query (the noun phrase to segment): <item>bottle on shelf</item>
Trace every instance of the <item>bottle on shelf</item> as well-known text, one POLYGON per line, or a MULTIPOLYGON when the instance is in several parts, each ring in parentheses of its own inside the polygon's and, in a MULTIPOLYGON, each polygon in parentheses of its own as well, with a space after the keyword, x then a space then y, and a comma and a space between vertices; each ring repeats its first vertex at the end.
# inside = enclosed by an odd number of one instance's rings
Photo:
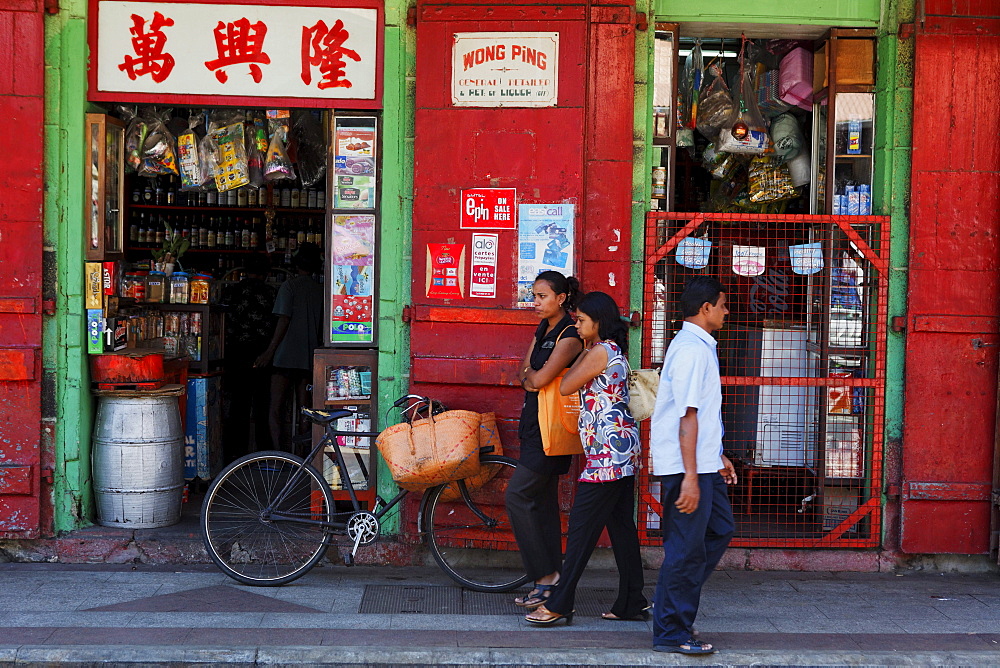
POLYGON ((165 229, 164 225, 165 221, 163 220, 162 216, 159 216, 155 226, 154 238, 152 243, 158 246, 163 244, 165 237, 165 229))
POLYGON ((224 248, 231 250, 235 248, 235 236, 234 223, 232 217, 229 217, 226 225, 225 240, 224 248))
POLYGON ((162 183, 158 179, 155 186, 154 195, 154 201, 155 205, 160 206, 165 205, 165 190, 162 183))
POLYGON ((237 189, 231 189, 226 192, 226 205, 230 207, 236 207, 238 204, 238 200, 237 189))
POLYGON ((249 250, 251 246, 251 236, 250 227, 247 220, 245 217, 242 221, 240 233, 240 248, 243 250, 249 250))
POLYGON ((297 228, 296 235, 297 233, 296 246, 297 248, 301 246, 306 241, 307 233, 306 229, 300 218, 297 228))
POLYGON ((140 218, 138 212, 133 210, 130 216, 129 239, 131 245, 137 245, 139 241, 140 218))
POLYGON ((210 249, 215 249, 217 246, 217 236, 218 230, 216 220, 213 216, 209 218, 206 242, 206 247, 210 249))
POLYGON ((166 203, 168 206, 172 206, 176 205, 177 193, 175 183, 175 178, 171 175, 166 193, 166 203))
POLYGON ((254 216, 250 228, 250 248, 255 251, 260 249, 260 236, 259 232, 260 226, 260 219, 254 216))
POLYGON ((237 190, 237 207, 248 207, 248 194, 249 186, 243 186, 237 190))
POLYGON ((202 207, 207 206, 207 191, 202 190, 197 192, 197 206, 202 207))
POLYGON ((206 206, 213 207, 218 206, 218 192, 214 190, 208 190, 206 193, 206 206))
POLYGON ((142 193, 137 183, 132 191, 131 198, 131 202, 134 204, 138 204, 142 203, 142 193))
POLYGON ((142 203, 146 205, 152 205, 154 202, 154 194, 152 184, 150 179, 147 179, 145 185, 143 189, 142 199, 142 203))
POLYGON ((312 218, 309 218, 305 236, 305 241, 308 243, 315 244, 315 227, 312 218))
POLYGON ((209 229, 207 221, 206 223, 206 218, 203 214, 199 217, 198 230, 198 236, 199 240, 198 244, 200 248, 206 248, 208 245, 208 235, 209 229))
POLYGON ((293 208, 300 208, 300 191, 297 187, 291 189, 290 196, 290 206, 293 208))

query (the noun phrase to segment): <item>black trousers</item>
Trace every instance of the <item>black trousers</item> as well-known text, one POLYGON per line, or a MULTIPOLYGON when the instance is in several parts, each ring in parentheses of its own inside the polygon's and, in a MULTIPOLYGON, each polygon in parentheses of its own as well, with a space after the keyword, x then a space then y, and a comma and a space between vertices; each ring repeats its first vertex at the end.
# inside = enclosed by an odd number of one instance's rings
POLYGON ((648 605, 642 591, 644 585, 639 540, 634 519, 635 503, 635 476, 628 476, 616 481, 600 483, 579 482, 570 518, 566 554, 558 586, 546 604, 546 609, 559 614, 568 614, 574 610, 576 588, 603 530, 607 528, 619 574, 619 587, 618 596, 610 611, 617 616, 627 618, 638 616, 648 605))
POLYGON ((524 566, 529 578, 536 580, 559 570, 562 560, 561 527, 558 499, 558 475, 540 474, 519 463, 509 482, 505 499, 508 516, 511 522, 524 566))
POLYGON ((681 513, 674 505, 680 493, 683 474, 661 476, 662 525, 665 556, 659 574, 655 595, 653 645, 676 645, 687 642, 691 637, 692 629, 699 607, 701 590, 722 557, 735 531, 734 520, 725 481, 717 472, 698 475, 700 494, 697 510, 689 514, 681 513))

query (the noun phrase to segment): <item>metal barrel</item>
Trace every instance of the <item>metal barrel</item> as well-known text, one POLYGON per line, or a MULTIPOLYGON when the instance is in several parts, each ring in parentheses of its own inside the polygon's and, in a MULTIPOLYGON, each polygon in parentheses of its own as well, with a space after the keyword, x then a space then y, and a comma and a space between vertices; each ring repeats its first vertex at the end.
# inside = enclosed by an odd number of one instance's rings
POLYGON ((99 402, 94 431, 92 459, 95 497, 98 523, 105 526, 137 528, 152 528, 172 525, 180 521, 184 480, 183 459, 184 440, 176 396, 125 397, 101 396, 99 402))

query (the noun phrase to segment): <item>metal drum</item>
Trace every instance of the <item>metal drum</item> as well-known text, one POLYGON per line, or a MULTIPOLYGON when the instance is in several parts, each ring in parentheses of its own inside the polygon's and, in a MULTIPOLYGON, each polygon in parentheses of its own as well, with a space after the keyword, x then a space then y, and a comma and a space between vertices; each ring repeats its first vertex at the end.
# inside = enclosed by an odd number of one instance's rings
POLYGON ((95 422, 92 457, 95 497, 98 523, 107 526, 138 528, 152 528, 172 525, 180 521, 184 481, 183 434, 176 396, 134 396, 101 396, 95 422))

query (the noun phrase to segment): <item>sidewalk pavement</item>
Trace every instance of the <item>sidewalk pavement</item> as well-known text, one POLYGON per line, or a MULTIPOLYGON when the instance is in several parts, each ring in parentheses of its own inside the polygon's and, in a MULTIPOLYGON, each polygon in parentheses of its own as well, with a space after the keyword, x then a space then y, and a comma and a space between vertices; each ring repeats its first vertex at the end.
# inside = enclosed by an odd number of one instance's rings
MULTIPOLYGON (((523 611, 509 603, 514 594, 486 594, 462 591, 436 568, 319 566, 296 582, 275 589, 239 586, 212 566, 81 565, 0 563, 0 665, 148 665, 217 663, 247 665, 641 666, 648 665, 1000 665, 1000 590, 996 574, 906 574, 719 571, 706 585, 696 626, 703 640, 715 643, 721 651, 705 658, 651 652, 651 622, 606 622, 597 616, 613 601, 618 576, 610 569, 590 569, 581 584, 574 623, 570 627, 536 628, 523 621, 523 611)), ((651 591, 657 574, 647 570, 647 593, 651 591)))

